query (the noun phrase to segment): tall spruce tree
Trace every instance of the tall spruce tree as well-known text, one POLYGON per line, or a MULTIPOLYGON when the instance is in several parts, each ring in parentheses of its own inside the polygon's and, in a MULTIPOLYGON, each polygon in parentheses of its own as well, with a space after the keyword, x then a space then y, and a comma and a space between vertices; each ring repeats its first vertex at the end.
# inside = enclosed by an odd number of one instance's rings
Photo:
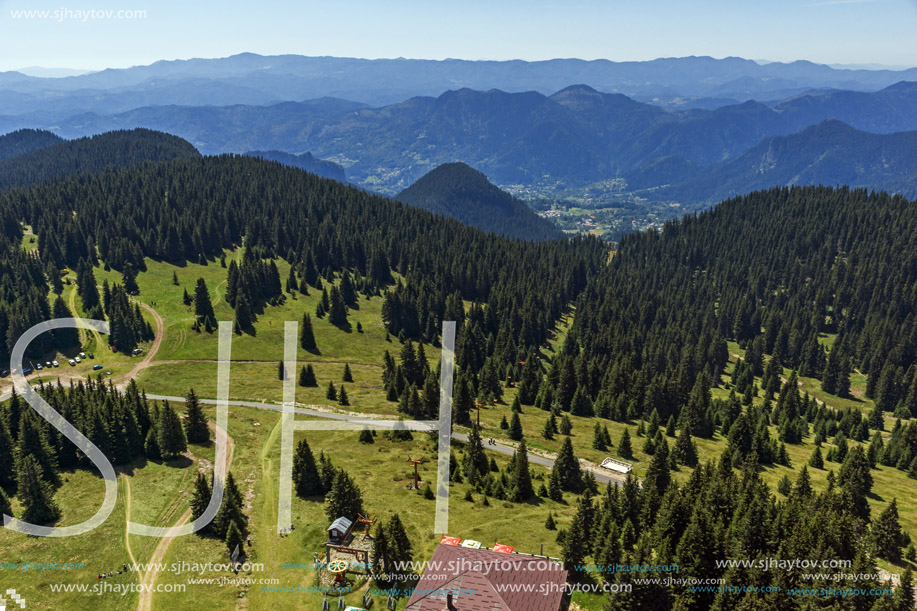
POLYGON ((311 318, 308 313, 304 313, 300 331, 300 344, 303 349, 314 353, 317 349, 311 318))
POLYGON ((158 428, 158 445, 162 458, 168 458, 177 456, 183 453, 187 450, 187 440, 180 419, 170 405, 166 404, 160 409, 160 418, 158 428))
POLYGON ((535 496, 532 484, 529 466, 526 443, 522 440, 518 448, 514 453, 512 461, 511 498, 514 502, 523 502, 535 496))
POLYGON ((297 495, 301 498, 324 495, 325 489, 322 480, 309 444, 303 438, 297 445, 293 461, 293 482, 297 495))
POLYGON ((186 439, 188 443, 204 443, 209 441, 209 431, 207 419, 203 412, 199 399, 192 388, 186 397, 185 404, 185 415, 184 426, 186 439))
POLYGON ((25 456, 20 460, 17 471, 17 493, 23 505, 22 520, 29 523, 42 524, 54 522, 60 518, 60 511, 53 497, 53 490, 51 484, 43 478, 41 464, 32 456, 25 456))

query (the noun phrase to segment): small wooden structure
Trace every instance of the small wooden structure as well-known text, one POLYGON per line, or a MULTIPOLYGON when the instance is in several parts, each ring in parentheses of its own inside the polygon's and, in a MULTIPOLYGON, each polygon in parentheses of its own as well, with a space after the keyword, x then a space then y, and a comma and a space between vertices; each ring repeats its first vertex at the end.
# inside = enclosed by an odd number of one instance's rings
POLYGON ((418 471, 418 465, 424 462, 423 458, 419 459, 412 459, 409 455, 408 462, 414 465, 414 490, 418 490, 420 481, 418 471))
POLYGON ((365 540, 372 537, 371 534, 371 526, 374 524, 376 516, 372 516, 370 519, 358 513, 358 518, 357 522, 365 525, 365 531, 362 540, 366 541, 365 540))
POLYGON ((362 563, 364 567, 369 565, 369 550, 365 549, 356 548, 340 545, 334 545, 330 543, 325 543, 326 553, 326 564, 331 562, 330 558, 332 550, 342 553, 353 555, 359 563, 362 563))
POLYGON ((327 530, 329 538, 328 542, 335 545, 345 545, 349 543, 352 537, 353 522, 345 517, 340 517, 329 526, 327 530))

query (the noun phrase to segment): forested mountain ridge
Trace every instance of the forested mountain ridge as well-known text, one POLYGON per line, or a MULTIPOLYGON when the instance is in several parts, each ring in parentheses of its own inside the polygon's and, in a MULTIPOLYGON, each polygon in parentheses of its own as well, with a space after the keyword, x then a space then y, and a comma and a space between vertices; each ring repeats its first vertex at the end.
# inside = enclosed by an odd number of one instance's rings
POLYGON ((249 151, 245 155, 276 162, 301 169, 314 174, 342 182, 346 182, 345 171, 341 166, 333 162, 316 158, 309 151, 298 155, 281 151, 274 150, 272 151, 249 151))
POLYGON ((12 219, 27 221, 37 235, 43 266, 73 267, 98 252, 98 258, 116 269, 145 269, 145 256, 173 262, 210 260, 244 241, 247 248, 267 256, 282 256, 302 267, 302 272, 354 270, 367 292, 379 291, 392 283, 391 269, 400 272, 410 283, 390 313, 410 335, 436 335, 449 296, 489 302, 492 315, 505 314, 490 321, 491 331, 513 345, 536 346, 544 342, 553 323, 603 261, 606 248, 596 239, 574 239, 535 244, 490 236, 477 229, 292 168, 242 155, 185 159, 138 166, 38 184, 29 189, 13 189, 0 193, 0 215, 7 220, 4 233, 12 245, 21 239, 21 228, 12 219))
POLYGON ((83 172, 90 173, 100 172, 111 167, 123 167, 143 162, 163 161, 181 158, 191 158, 199 156, 197 150, 187 142, 175 136, 144 129, 136 129, 109 133, 70 141, 64 141, 0 161, 0 190, 28 186, 39 182, 83 172))
MULTIPOLYGON (((791 594, 789 588, 884 587, 874 575, 877 560, 897 561, 906 542, 891 500, 880 513, 871 508, 874 473, 917 478, 917 208, 913 201, 851 189, 787 188, 754 193, 669 224, 662 230, 626 236, 613 257, 604 243, 588 237, 530 243, 485 233, 485 231, 274 162, 245 156, 192 157, 43 181, 0 192, 0 353, 33 323, 70 313, 60 296, 60 267, 76 269, 81 306, 123 328, 117 341, 134 342, 148 331, 126 287, 136 274, 151 274, 145 286, 166 285, 160 294, 178 302, 182 283, 207 273, 211 288, 222 285, 220 315, 235 314, 235 331, 243 342, 270 327, 254 328, 256 305, 303 317, 297 354, 358 338, 355 310, 373 323, 382 362, 359 362, 373 373, 359 392, 378 389, 380 412, 434 418, 439 404, 439 375, 423 350, 437 344, 442 321, 456 320, 455 426, 470 428, 468 444, 457 445, 454 490, 468 493, 462 506, 518 520, 518 510, 550 506, 565 524, 556 536, 573 579, 600 579, 634 589, 611 593, 605 610, 808 609, 811 598, 791 594), (572 448, 596 430, 593 449, 633 460, 630 436, 609 442, 607 426, 638 425, 643 477, 602 488, 584 471, 572 448), (578 569, 591 558, 598 568, 617 564, 677 564, 684 577, 782 588, 765 594, 724 589, 696 592, 682 585, 636 584, 632 573, 597 568, 590 577, 578 569), (832 472, 817 488, 804 468, 775 496, 765 482, 767 471, 791 468, 787 448, 817 438, 832 472), (521 444, 509 467, 492 468, 472 415, 478 402, 486 418, 507 413, 506 433, 521 444), (818 378, 826 394, 849 393, 854 368, 866 374, 865 396, 875 398, 878 411, 866 416, 859 408, 836 410, 800 391, 798 376, 818 378), (851 571, 807 581, 801 572, 764 571, 740 562, 760 558, 851 560, 851 571), (532 481, 522 442, 539 434, 530 427, 523 432, 520 419, 545 419, 543 438, 563 437, 550 473, 532 481), (726 448, 715 463, 700 460, 696 437, 726 448), (100 291, 92 270, 122 281, 100 291), (32 228, 38 245, 26 250, 22 222, 32 228), (311 333, 313 306, 324 335, 311 333)), ((41 390, 60 412, 71 418, 117 464, 182 455, 189 449, 192 416, 207 425, 192 393, 186 403, 186 426, 172 408, 149 403, 136 385, 122 393, 95 381, 70 390, 55 386, 41 390)), ((61 516, 49 501, 62 469, 89 469, 86 459, 14 397, 0 411, 0 486, 16 482, 17 514, 52 524, 61 516)), ((193 298, 185 290, 184 305, 167 304, 190 345, 214 329, 213 303, 203 278, 197 279, 193 298)), ((818 597, 825 603, 870 611, 904 611, 912 605, 912 592, 906 585, 889 597, 850 597, 837 593, 818 597)), ((313 367, 328 366, 327 399, 347 406, 341 379, 353 383, 350 367, 311 359, 300 386, 317 386, 313 367)), ((341 452, 390 443, 380 435, 377 441, 359 441, 354 431, 341 452)), ((33 349, 54 348, 68 340, 57 333, 40 339, 33 349)), ((405 498, 401 473, 387 483, 405 498)), ((327 491, 329 512, 336 516, 335 493, 327 491)), ((359 468, 379 482, 379 466, 359 468)), ((526 522, 525 536, 545 537, 526 522)), ((446 167, 460 176, 471 170, 462 166, 446 167)))
POLYGON ((49 146, 62 142, 62 138, 50 132, 41 130, 29 129, 23 129, 0 136, 0 161, 21 155, 49 146))
POLYGON ((807 185, 848 186, 893 191, 910 198, 917 198, 917 131, 888 134, 871 134, 857 130, 839 121, 831 120, 811 127, 797 134, 771 137, 737 157, 703 169, 681 158, 670 158, 668 167, 655 166, 656 172, 640 171, 628 182, 637 187, 654 181, 673 184, 669 187, 650 189, 642 194, 647 197, 712 203, 751 191, 780 186, 807 185))
POLYGON ((563 235, 551 222, 538 216, 528 205, 490 183, 486 177, 466 164, 458 162, 440 166, 425 175, 410 187, 397 195, 395 199, 415 207, 422 208, 444 216, 455 218, 465 224, 505 236, 529 240, 557 239, 563 235))
MULTIPOLYGON (((776 363, 820 380, 835 392, 855 368, 869 376, 865 395, 874 398, 881 409, 908 417, 917 416, 917 325, 917 207, 905 198, 857 190, 805 187, 758 192, 722 203, 713 210, 667 224, 662 231, 628 235, 608 267, 579 299, 572 337, 583 351, 579 358, 605 377, 593 378, 592 395, 604 389, 620 408, 647 416, 656 409, 663 420, 673 413, 679 419, 693 380, 701 374, 716 382, 723 373, 726 338, 748 347, 755 370, 763 371, 762 356, 773 355, 776 363), (838 336, 828 353, 817 338, 826 332, 838 336)), ((793 440, 800 414, 771 414, 793 440)), ((703 420, 713 416, 692 415, 703 420)))

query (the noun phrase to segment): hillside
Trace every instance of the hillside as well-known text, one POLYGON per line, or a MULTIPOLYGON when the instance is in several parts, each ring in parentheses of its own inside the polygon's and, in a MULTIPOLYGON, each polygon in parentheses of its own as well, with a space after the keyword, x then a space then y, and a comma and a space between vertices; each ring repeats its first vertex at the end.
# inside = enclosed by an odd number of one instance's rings
POLYGON ((199 157, 199 153, 187 142, 175 136, 143 129, 107 133, 70 141, 64 141, 17 156, 0 161, 0 190, 29 186, 39 182, 80 173, 97 173, 109 168, 124 167, 140 163, 199 157))
POLYGON ((738 157, 706 168, 685 181, 684 170, 676 165, 665 169, 672 178, 679 177, 684 181, 671 187, 647 192, 648 196, 682 201, 715 202, 729 197, 776 186, 811 185, 846 186, 897 192, 909 198, 917 198, 917 131, 884 135, 862 132, 838 121, 827 121, 793 135, 768 138, 738 157))
POLYGON ((316 158, 309 152, 298 155, 274 150, 272 151, 249 151, 245 155, 270 161, 274 161, 286 165, 299 168, 322 177, 328 178, 342 182, 346 181, 344 168, 333 162, 316 158))
POLYGON ((442 165, 428 173, 411 186, 397 195, 395 199, 415 207, 422 208, 443 216, 454 218, 465 224, 490 232, 524 240, 543 240, 561 237, 561 232, 549 221, 539 216, 526 204, 490 183, 484 175, 462 162, 442 165))
MULTIPOLYGON (((30 325, 51 317, 90 316, 110 320, 118 352, 94 332, 45 334, 30 347, 29 359, 43 360, 92 351, 92 361, 31 374, 63 380, 40 391, 119 467, 119 506, 100 531, 67 539, 68 553, 87 564, 68 575, 87 583, 100 568, 117 567, 129 557, 223 562, 232 543, 253 535, 243 549, 284 587, 302 584, 303 574, 287 568, 326 542, 328 515, 374 515, 389 525, 397 512, 415 561, 428 558, 440 537, 432 536, 435 504, 426 492, 407 488, 414 476, 406 457, 425 458, 419 469, 424 484, 436 481, 437 445, 420 432, 299 431, 294 442, 308 442, 316 476, 299 444, 290 534, 277 533, 280 402, 285 400, 284 322, 300 322, 294 347, 297 404, 316 407, 298 418, 349 419, 435 419, 439 408, 441 324, 456 320, 450 534, 556 556, 585 583, 629 584, 634 574, 577 568, 578 564, 679 564, 681 576, 739 583, 745 576, 716 562, 768 556, 852 561, 858 577, 804 577, 803 572, 758 571, 755 583, 783 588, 760 608, 803 609, 804 598, 786 592, 793 587, 880 587, 875 566, 908 575, 907 543, 895 528, 917 536, 917 507, 909 494, 917 468, 917 361, 914 353, 917 211, 909 200, 861 191, 803 188, 762 191, 654 231, 627 236, 613 255, 594 237, 534 242, 510 239, 289 167, 246 156, 190 157, 66 177, 0 195, 0 354, 30 325), (232 493, 209 533, 149 541, 126 534, 128 520, 170 527, 193 514, 213 463, 212 404, 196 402, 216 398, 217 321, 233 321, 230 418, 232 493), (607 455, 632 463, 635 476, 612 480, 595 466, 607 455), (86 382, 99 374, 113 386, 86 382)), ((0 403, 0 455, 0 503, 13 515, 51 524, 76 523, 97 504, 104 484, 82 454, 16 398, 0 403)), ((726 590, 693 597, 679 586, 642 586, 624 594, 573 593, 573 602, 590 611, 619 602, 626 609, 751 607, 753 599, 726 590)), ((230 608, 244 593, 253 610, 321 604, 321 592, 288 593, 228 584, 195 592, 201 608, 230 608)), ((37 561, 52 561, 57 545, 2 529, 0 544, 37 561)), ((432 173, 433 185, 482 184, 482 175, 459 163, 432 173)), ((43 603, 48 586, 24 572, 10 572, 10 585, 43 603)), ((180 594, 156 591, 153 608, 182 608, 180 594)), ((103 611, 135 606, 131 598, 99 597, 103 611)), ((130 572, 115 583, 156 583, 155 574, 130 572)), ((79 594, 60 593, 57 607, 78 607, 79 594)), ((821 598, 836 606, 851 598, 833 594, 821 598)), ((346 595, 346 604, 361 604, 362 591, 346 595)))
POLYGON ((0 136, 0 161, 21 155, 62 142, 60 137, 50 132, 39 130, 27 129, 17 131, 0 136))
POLYGON ((673 184, 683 177, 661 171, 660 160, 680 157, 688 166, 707 167, 733 159, 771 137, 792 135, 827 120, 838 119, 860 130, 883 134, 917 130, 917 84, 899 83, 878 92, 825 91, 806 93, 772 105, 751 101, 710 110, 667 110, 617 94, 604 93, 585 85, 568 86, 549 96, 536 92, 453 90, 434 97, 419 97, 377 109, 333 99, 264 106, 140 108, 114 115, 77 115, 54 124, 61 134, 75 136, 135 126, 157 129, 183 137, 207 154, 256 150, 311 151, 314 155, 346 166, 348 179, 366 188, 392 195, 405 189, 433 167, 461 159, 482 171, 498 185, 533 189, 549 196, 567 189, 587 189, 593 183, 634 175, 640 179, 624 188, 625 192, 673 184))

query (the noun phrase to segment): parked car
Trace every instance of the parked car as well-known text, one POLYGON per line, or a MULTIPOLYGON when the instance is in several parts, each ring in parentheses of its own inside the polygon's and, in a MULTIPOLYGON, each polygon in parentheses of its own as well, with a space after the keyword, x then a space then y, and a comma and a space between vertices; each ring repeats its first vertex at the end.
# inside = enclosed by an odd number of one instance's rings
POLYGON ((97 371, 103 369, 103 367, 101 364, 97 364, 93 366, 93 370, 97 371))
POLYGON ((52 361, 52 366, 56 368, 59 367, 59 362, 57 360, 53 360, 55 361, 52 361))
POLYGON ((38 370, 39 371, 43 369, 43 365, 40 363, 39 363, 35 366, 36 370, 38 370))
POLYGON ((78 356, 74 358, 74 360, 76 363, 80 363, 82 362, 80 357, 78 356))
POLYGON ((137 348, 133 350, 133 355, 141 355, 143 352, 143 350, 139 348, 137 348))
POLYGON ((75 366, 76 363, 74 359, 70 359, 68 362, 70 366, 75 366))
POLYGON ((94 359, 94 354, 90 352, 91 353, 88 353, 89 360, 90 359, 94 359))
POLYGON ((22 373, 22 374, 26 376, 32 373, 34 371, 30 368, 23 368, 22 373))
POLYGON ((80 358, 85 359, 86 357, 86 353, 82 352, 80 352, 79 355, 80 358))
POLYGON ((10 371, 8 370, 4 370, 0 371, 0 378, 5 378, 9 376, 10 375, 10 371))
POLYGON ((113 345, 112 346, 111 344, 110 349, 113 353, 117 353, 118 352, 117 348, 113 345))
POLYGON ((50 368, 52 367, 52 363, 49 361, 50 362, 45 362, 44 366, 46 367, 44 368, 50 368))

